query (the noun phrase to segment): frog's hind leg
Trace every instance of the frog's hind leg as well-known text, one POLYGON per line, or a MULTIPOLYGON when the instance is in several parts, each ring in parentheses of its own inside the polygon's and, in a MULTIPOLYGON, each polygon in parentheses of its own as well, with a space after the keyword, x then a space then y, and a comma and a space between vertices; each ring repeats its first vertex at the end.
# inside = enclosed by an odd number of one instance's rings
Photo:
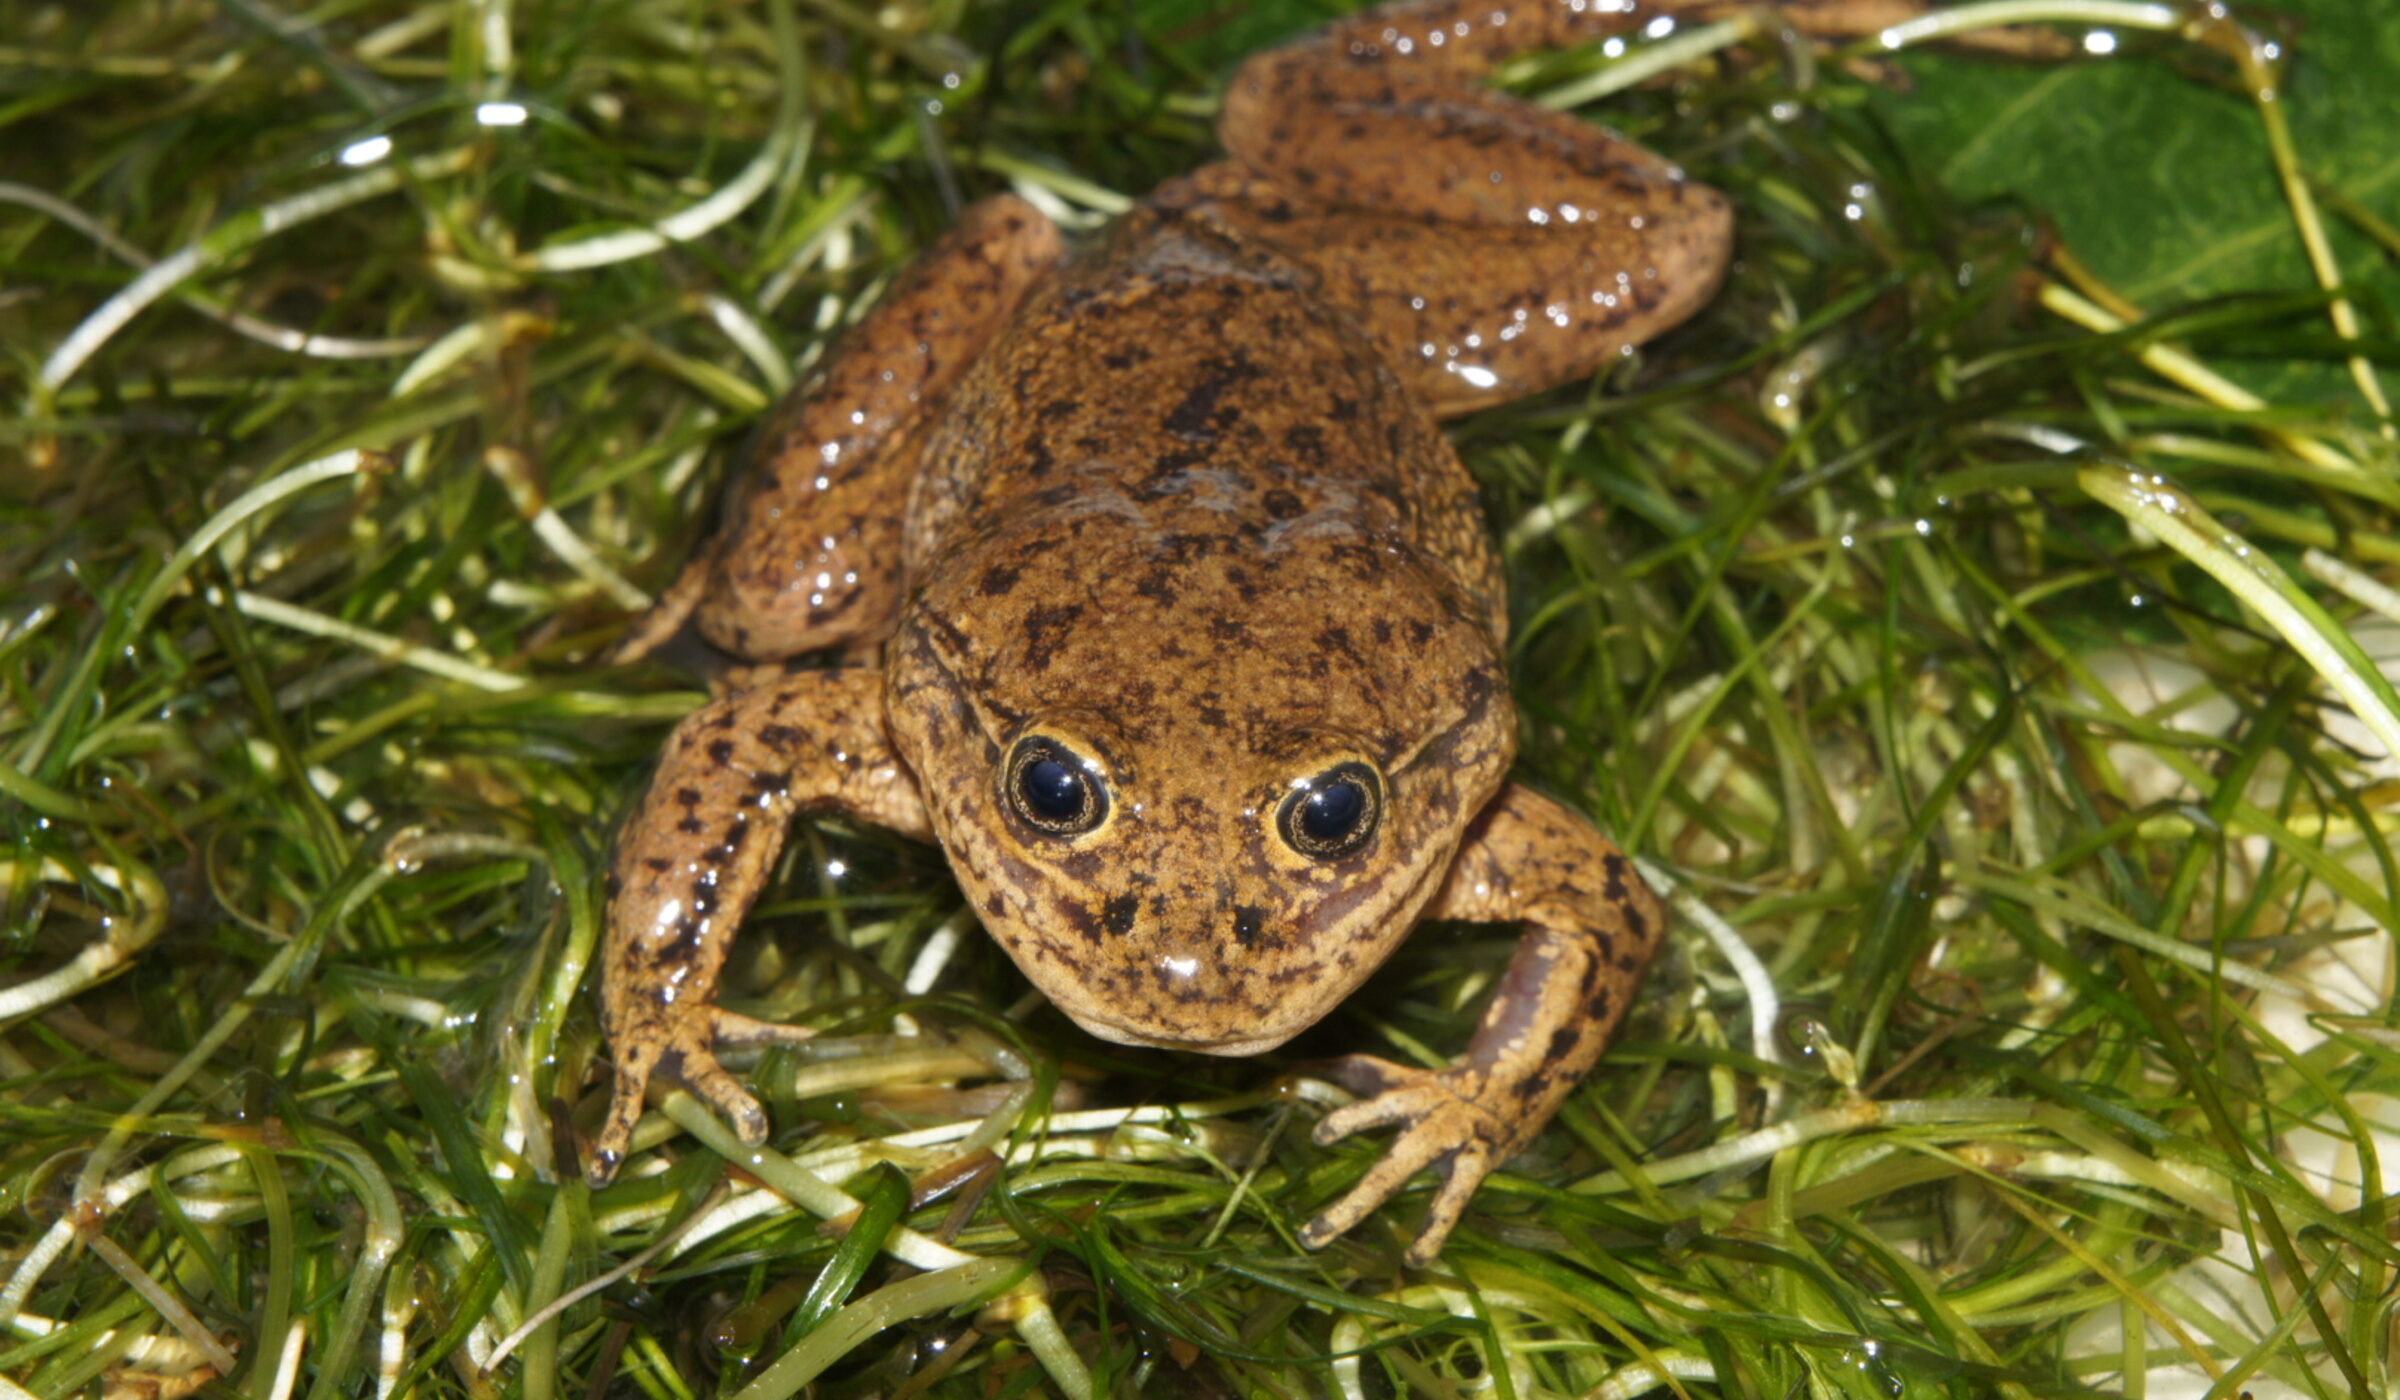
POLYGON ((902 596, 903 521, 926 422, 964 369, 1061 253, 1059 233, 1046 217, 1022 199, 1004 195, 979 202, 913 264, 899 283, 848 333, 817 377, 780 403, 760 428, 750 449, 748 474, 728 504, 724 527, 616 650, 614 660, 632 660, 661 644, 690 618, 709 641, 743 659, 774 660, 834 646, 873 645, 887 629, 902 596))
MULTIPOLYGON (((1707 19, 1730 5, 1592 0, 1441 0, 1383 6, 1246 61, 1228 88, 1218 132, 1232 158, 1168 189, 1162 200, 1223 224, 1314 269, 1327 295, 1360 317, 1419 396, 1442 415, 1456 415, 1586 375, 1696 312, 1721 283, 1731 250, 1731 218, 1725 199, 1657 156, 1587 123, 1477 86, 1496 62, 1519 51, 1591 41, 1669 16, 1707 19)), ((1811 32, 1862 32, 1917 12, 1891 0, 1790 6, 1778 16, 1811 32)))
POLYGON ((1637 176, 1644 154, 1610 140, 1628 154, 1626 184, 1644 180, 1652 192, 1634 196, 1630 216, 1622 205, 1590 212, 1562 199, 1586 226, 1555 233, 1542 228, 1455 224, 1316 207, 1292 200, 1230 163, 1206 168, 1176 188, 1177 195, 1193 194, 1192 211, 1313 269, 1325 297, 1357 316, 1416 398, 1440 417, 1455 417, 1586 376, 1696 313, 1720 286, 1730 252, 1730 210, 1714 191, 1663 172, 1637 176))

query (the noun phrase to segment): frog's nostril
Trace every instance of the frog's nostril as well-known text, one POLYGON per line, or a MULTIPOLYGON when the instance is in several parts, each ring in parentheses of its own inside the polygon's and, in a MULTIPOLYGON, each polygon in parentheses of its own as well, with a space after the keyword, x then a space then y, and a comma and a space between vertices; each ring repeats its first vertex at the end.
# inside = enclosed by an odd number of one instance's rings
POLYGON ((1253 946, 1257 940, 1263 927, 1265 911, 1257 906, 1243 905, 1234 909, 1233 934, 1236 943, 1245 948, 1253 946))

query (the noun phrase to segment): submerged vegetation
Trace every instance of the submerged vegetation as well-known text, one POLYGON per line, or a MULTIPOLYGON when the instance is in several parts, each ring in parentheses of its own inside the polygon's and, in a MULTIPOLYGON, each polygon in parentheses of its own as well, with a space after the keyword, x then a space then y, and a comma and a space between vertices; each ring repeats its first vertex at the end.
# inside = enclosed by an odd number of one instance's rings
POLYGON ((1733 195, 1742 260, 1707 313, 1600 381, 1460 424, 1512 571, 1525 777, 1586 807, 1643 858, 1681 917, 1628 1033, 1535 1149, 1485 1187, 1438 1268, 1404 1272, 1415 1193, 1315 1255, 1292 1232, 1372 1161, 1377 1140, 1315 1148, 1312 1059, 1356 1049, 1431 1061, 1460 1046, 1511 945, 1507 928, 1427 927, 1364 994, 1281 1054, 1222 1062, 1099 1046, 1041 1003, 965 914, 938 854, 873 830, 805 823, 736 960, 735 1000, 823 1035, 753 1066, 779 1132, 752 1155, 687 1098, 667 1100, 618 1185, 590 1193, 576 1165, 607 1080, 587 987, 609 831, 699 684, 690 671, 596 660, 703 534, 746 427, 966 199, 1012 186, 1083 230, 1207 154, 1215 85, 1234 58, 1319 16, 1182 3, 378 0, 0 4, 0 902, 0 1395, 1036 1395, 2331 1395, 2389 1390, 2396 1252, 2379 1160, 2397 1116, 2394 821, 2400 480, 2380 377, 2394 365, 2390 121, 2400 62, 2368 5, 2313 4, 2305 26, 2104 0, 2056 0, 2077 58, 1819 56, 1744 24, 1515 64, 1517 89, 1605 117, 1733 195))

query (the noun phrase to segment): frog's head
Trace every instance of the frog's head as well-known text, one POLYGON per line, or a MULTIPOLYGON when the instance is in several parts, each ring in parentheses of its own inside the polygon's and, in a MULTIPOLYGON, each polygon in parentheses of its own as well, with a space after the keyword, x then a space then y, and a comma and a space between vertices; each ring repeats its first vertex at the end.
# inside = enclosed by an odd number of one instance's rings
POLYGON ((1513 715, 1489 622, 1441 568, 1330 515, 1238 540, 1233 532, 1158 533, 1095 520, 1087 509, 1017 522, 955 553, 907 605, 889 662, 888 719, 897 747, 920 781, 936 831, 981 920, 1051 1001, 1100 1038, 1232 1055, 1269 1050, 1319 1019, 1379 966, 1441 885, 1465 828, 1501 783, 1513 750, 1513 715))

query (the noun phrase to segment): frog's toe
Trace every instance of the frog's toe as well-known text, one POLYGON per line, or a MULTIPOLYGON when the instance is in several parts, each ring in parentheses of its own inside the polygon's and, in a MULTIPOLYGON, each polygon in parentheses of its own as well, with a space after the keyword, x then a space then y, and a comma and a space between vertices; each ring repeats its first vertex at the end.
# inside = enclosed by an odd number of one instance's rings
POLYGON ((1498 1123, 1478 1104, 1470 1086, 1456 1082, 1457 1071, 1437 1073, 1371 1061, 1358 1074, 1379 1076, 1397 1085, 1325 1116, 1314 1135, 1319 1143, 1330 1143, 1357 1132, 1399 1124, 1403 1128, 1386 1153, 1343 1198, 1307 1224, 1299 1235, 1303 1244, 1313 1249, 1341 1234, 1398 1193, 1418 1171, 1433 1169, 1445 1178, 1433 1201, 1426 1227, 1404 1256, 1410 1267, 1423 1267, 1437 1255, 1483 1179, 1505 1157, 1498 1123))
POLYGON ((1407 1126, 1403 1139, 1455 1130, 1481 1134, 1485 1115, 1475 1107, 1471 1086, 1460 1081, 1458 1071, 1434 1071, 1406 1067, 1369 1056, 1351 1056, 1334 1067, 1334 1078, 1362 1096, 1361 1100, 1327 1114, 1318 1124, 1313 1136, 1320 1145, 1328 1145, 1359 1132, 1398 1124, 1407 1126))
POLYGON ((792 1044, 807 1040, 815 1035, 813 1028, 784 1023, 761 1020, 716 1008, 713 1012, 713 1034, 718 1045, 792 1044))
POLYGON ((753 1147, 766 1141, 770 1123, 758 1102, 716 1059, 713 1048, 716 1039, 737 1043, 806 1038, 806 1029, 780 1026, 712 1009, 703 1035, 690 1034, 688 1027, 654 1038, 621 1039, 608 1117, 594 1138, 586 1166, 586 1180, 596 1189, 609 1185, 622 1167, 646 1104, 647 1087, 655 1077, 680 1085, 728 1121, 739 1141, 753 1147))
POLYGON ((1421 1120, 1449 1096, 1434 1085, 1419 1083, 1385 1090, 1327 1114, 1316 1126, 1313 1136, 1318 1145, 1331 1145, 1356 1133, 1401 1123, 1413 1123, 1421 1120))
POLYGON ((1381 1160, 1375 1163, 1349 1192, 1306 1224, 1299 1233, 1303 1246, 1314 1249, 1349 1230, 1368 1214, 1389 1201, 1417 1171, 1433 1164, 1448 1148, 1426 1135, 1415 1131, 1404 1133, 1381 1160))
POLYGON ((1343 1057, 1324 1067, 1325 1076, 1363 1099, 1379 1095, 1427 1075, 1427 1071, 1403 1066, 1377 1056, 1357 1054, 1343 1057))
POLYGON ((728 1120, 738 1140, 746 1146, 757 1146, 765 1142, 769 1129, 767 1117, 756 1099, 728 1072, 719 1064, 712 1053, 687 1054, 681 1069, 680 1079, 688 1091, 728 1120))
POLYGON ((1432 1203, 1424 1229, 1402 1256, 1409 1268, 1425 1268, 1439 1255, 1449 1234, 1458 1223, 1479 1186, 1496 1164, 1488 1147, 1482 1141, 1470 1141, 1459 1148, 1441 1168, 1446 1176, 1432 1203))
POLYGON ((706 592, 715 551, 714 545, 700 551, 685 567, 664 595, 632 620, 624 635, 601 656, 602 665, 631 665, 643 660, 675 636, 685 625, 706 592))
POLYGON ((659 1050, 656 1046, 624 1045, 619 1047, 608 1116, 593 1140, 586 1164, 586 1181, 594 1189, 606 1188, 614 1179, 631 1147, 633 1133, 645 1106, 646 1086, 659 1061, 659 1050))

